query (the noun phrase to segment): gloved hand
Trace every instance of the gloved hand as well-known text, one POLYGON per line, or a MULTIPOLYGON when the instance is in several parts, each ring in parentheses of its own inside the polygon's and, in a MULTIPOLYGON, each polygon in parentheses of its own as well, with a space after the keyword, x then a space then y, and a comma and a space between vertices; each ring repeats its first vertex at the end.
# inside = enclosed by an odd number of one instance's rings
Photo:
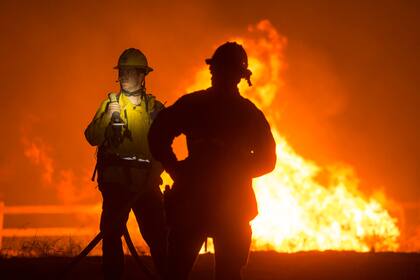
POLYGON ((110 119, 112 115, 115 111, 116 112, 120 113, 121 111, 121 107, 119 103, 117 102, 111 102, 111 104, 110 102, 108 106, 107 113, 107 114, 110 119))

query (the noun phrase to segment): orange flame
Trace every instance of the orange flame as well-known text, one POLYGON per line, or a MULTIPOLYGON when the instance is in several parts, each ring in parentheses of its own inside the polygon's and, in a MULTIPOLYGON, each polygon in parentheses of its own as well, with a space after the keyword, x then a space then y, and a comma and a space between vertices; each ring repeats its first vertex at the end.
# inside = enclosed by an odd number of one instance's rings
MULTIPOLYGON (((396 219, 392 217, 380 202, 373 198, 365 199, 357 190, 357 179, 349 167, 323 167, 298 155, 288 143, 286 139, 279 134, 275 124, 279 108, 274 108, 273 103, 284 83, 281 75, 285 67, 283 52, 288 40, 277 32, 270 22, 265 20, 249 28, 249 37, 232 39, 243 44, 249 55, 249 66, 253 73, 252 78, 254 86, 250 87, 244 82, 239 85, 241 93, 259 106, 265 113, 272 126, 272 131, 277 143, 276 149, 278 158, 276 168, 272 173, 254 180, 254 186, 259 206, 259 216, 252 222, 253 234, 253 250, 272 250, 289 252, 313 250, 344 250, 367 251, 373 248, 380 251, 397 250, 399 246, 398 239, 400 235, 396 219), (321 184, 316 178, 322 173, 328 173, 329 184, 321 184)), ((58 168, 51 155, 50 147, 38 138, 30 137, 27 131, 23 131, 22 141, 25 156, 41 169, 43 176, 43 181, 46 186, 58 186, 58 196, 64 203, 73 203, 79 201, 82 187, 91 185, 88 181, 78 182, 72 170, 58 168)), ((210 76, 207 67, 197 70, 196 81, 185 91, 189 92, 210 86, 210 76)), ((132 213, 128 223, 130 230, 137 231, 137 226, 132 213)), ((164 172, 163 177, 165 184, 172 184, 172 179, 164 172)), ((89 178, 89 169, 85 178, 89 178)))
MULTIPOLYGON (((272 250, 289 252, 313 250, 344 250, 367 251, 372 249, 382 251, 399 249, 398 239, 400 234, 396 219, 391 216, 381 203, 373 198, 365 199, 357 190, 357 181, 350 168, 340 167, 323 167, 298 155, 283 137, 279 134, 274 121, 277 113, 272 104, 283 84, 281 77, 284 66, 283 52, 287 39, 279 34, 269 21, 265 20, 249 28, 249 37, 233 39, 243 45, 249 54, 249 67, 253 73, 252 78, 254 86, 249 88, 245 82, 239 84, 240 92, 259 106, 265 113, 271 124, 277 145, 277 165, 272 173, 254 180, 254 185, 259 207, 259 216, 252 221, 253 235, 253 250, 272 250), (328 172, 330 184, 320 184, 316 179, 321 172, 328 172)), ((197 72, 195 84, 187 88, 187 92, 210 86, 210 76, 207 68, 202 68, 197 72)))

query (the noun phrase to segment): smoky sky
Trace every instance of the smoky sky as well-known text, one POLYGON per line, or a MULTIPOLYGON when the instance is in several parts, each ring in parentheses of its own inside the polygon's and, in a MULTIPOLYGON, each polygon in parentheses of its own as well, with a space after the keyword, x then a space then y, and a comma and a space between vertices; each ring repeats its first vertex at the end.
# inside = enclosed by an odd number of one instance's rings
POLYGON ((128 47, 140 48, 147 56, 151 66, 156 70, 147 77, 147 89, 169 105, 182 94, 197 69, 204 65, 204 59, 210 56, 218 44, 245 33, 247 26, 267 18, 288 41, 284 56, 287 67, 284 73, 284 87, 275 100, 282 113, 278 120, 278 127, 298 153, 321 164, 342 163, 352 166, 359 177, 362 191, 369 194, 378 189, 405 208, 411 223, 420 226, 419 213, 420 195, 418 190, 420 149, 419 144, 419 33, 418 4, 414 1, 153 1, 41 1, 3 1, 0 5, 0 88, 3 113, 0 164, 0 192, 7 204, 27 204, 54 203, 58 201, 57 184, 64 188, 72 186, 76 202, 91 202, 99 199, 94 184, 89 188, 78 188, 88 180, 94 164, 94 149, 88 145, 83 136, 83 131, 97 108, 108 92, 118 90, 114 66, 120 53, 128 47), (40 174, 49 171, 52 177, 48 183, 40 174), (45 157, 35 152, 41 148, 45 157))

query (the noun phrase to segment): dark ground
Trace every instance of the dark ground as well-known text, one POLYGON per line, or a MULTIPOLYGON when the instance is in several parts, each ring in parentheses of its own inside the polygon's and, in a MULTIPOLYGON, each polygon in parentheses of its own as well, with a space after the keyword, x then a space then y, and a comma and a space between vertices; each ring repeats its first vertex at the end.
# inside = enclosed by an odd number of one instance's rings
MULTIPOLYGON (((260 280, 277 279, 300 280, 304 279, 317 280, 337 279, 344 280, 371 280, 375 279, 382 280, 403 280, 407 279, 414 280, 420 280, 420 253, 364 253, 342 252, 315 252, 288 254, 269 252, 255 252, 251 254, 249 263, 244 279, 260 280)), ((14 258, 0 259, 0 279, 4 280, 23 279, 54 279, 58 272, 69 263, 70 258, 46 257, 48 258, 14 258)), ((101 279, 100 257, 87 257, 71 273, 69 279, 87 279, 92 280, 101 279)), ((213 256, 209 254, 200 256, 193 272, 191 280, 203 280, 212 279, 213 256)), ((132 258, 127 256, 126 263, 126 274, 124 279, 147 279, 141 273, 132 258)), ((150 265, 150 257, 143 257, 144 261, 150 265)))

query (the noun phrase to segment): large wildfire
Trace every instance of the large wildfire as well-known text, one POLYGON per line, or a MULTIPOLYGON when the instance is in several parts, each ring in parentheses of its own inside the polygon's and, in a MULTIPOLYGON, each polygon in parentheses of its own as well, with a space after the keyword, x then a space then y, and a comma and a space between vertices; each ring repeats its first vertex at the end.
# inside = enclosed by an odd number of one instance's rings
MULTIPOLYGON (((396 218, 391 216, 387 209, 385 195, 380 199, 367 197, 358 190, 358 180, 351 168, 340 166, 321 166, 297 154, 280 132, 275 124, 281 121, 281 115, 273 104, 276 98, 281 98, 283 83, 282 77, 285 67, 283 53, 287 43, 287 39, 279 34, 269 21, 265 20, 250 27, 246 36, 230 39, 244 45, 249 57, 249 67, 253 73, 252 77, 253 86, 249 88, 246 82, 241 83, 239 87, 242 94, 253 101, 265 114, 269 121, 277 144, 277 164, 275 170, 269 174, 254 180, 254 185, 259 207, 259 215, 252 221, 253 235, 252 250, 272 250, 286 252, 317 250, 394 251, 398 250, 400 233, 396 218)), ((23 137, 22 142, 25 148, 25 156, 35 164, 42 167, 44 183, 48 186, 59 186, 58 195, 67 205, 76 202, 70 199, 80 193, 80 187, 92 185, 88 183, 76 181, 71 171, 54 169, 54 164, 43 142, 33 140, 29 137, 23 137), (51 174, 60 172, 59 181, 51 174)), ((210 87, 210 76, 207 66, 197 70, 195 80, 184 90, 187 92, 210 87)), ((128 225, 135 238, 139 234, 134 217, 130 217, 128 225)), ((171 178, 165 172, 163 176, 165 184, 171 184, 171 178)), ((100 207, 99 203, 95 209, 99 217, 100 207)))
MULTIPOLYGON (((232 38, 232 40, 243 44, 249 56, 249 68, 253 71, 252 79, 254 86, 250 87, 243 81, 239 87, 242 94, 253 101, 267 116, 277 143, 277 165, 272 173, 254 180, 254 185, 259 207, 259 216, 252 221, 253 235, 253 250, 271 250, 289 252, 315 250, 396 251, 399 246, 398 240, 400 233, 397 222, 378 200, 364 197, 357 189, 357 180, 349 167, 323 167, 298 155, 279 132, 276 126, 276 109, 272 105, 274 100, 281 91, 283 83, 281 75, 285 65, 282 53, 288 41, 276 31, 269 21, 265 20, 249 28, 249 36, 242 38, 232 38), (317 178, 322 173, 327 173, 328 183, 321 184, 317 178)), ((195 82, 186 92, 210 87, 209 70, 205 67, 198 71, 195 82)))

